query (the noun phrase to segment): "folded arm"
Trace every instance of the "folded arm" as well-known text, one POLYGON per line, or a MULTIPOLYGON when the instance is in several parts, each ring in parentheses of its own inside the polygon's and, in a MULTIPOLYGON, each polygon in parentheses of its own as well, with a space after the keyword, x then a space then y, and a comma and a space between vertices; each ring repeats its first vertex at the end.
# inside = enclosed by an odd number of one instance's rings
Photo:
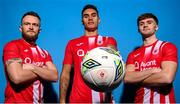
POLYGON ((20 58, 14 58, 10 59, 5 62, 7 68, 6 72, 7 70, 7 74, 9 78, 13 83, 18 84, 30 83, 36 80, 37 78, 38 80, 38 76, 36 74, 29 70, 23 70, 22 59, 20 58))
POLYGON ((45 63, 45 66, 41 67, 36 66, 32 64, 28 64, 28 66, 30 66, 35 67, 30 70, 32 71, 39 77, 44 80, 49 81, 57 81, 58 79, 58 72, 56 66, 50 61, 49 61, 45 63))
POLYGON ((154 73, 156 73, 160 71, 160 69, 154 70, 149 70, 139 71, 135 71, 135 65, 133 64, 130 64, 126 65, 126 71, 124 79, 125 84, 126 83, 140 83, 150 76, 154 73))
POLYGON ((177 63, 172 61, 163 61, 161 64, 162 69, 161 72, 155 73, 154 73, 142 81, 142 84, 148 86, 159 86, 166 85, 172 83, 175 77, 175 76, 177 69, 177 63))

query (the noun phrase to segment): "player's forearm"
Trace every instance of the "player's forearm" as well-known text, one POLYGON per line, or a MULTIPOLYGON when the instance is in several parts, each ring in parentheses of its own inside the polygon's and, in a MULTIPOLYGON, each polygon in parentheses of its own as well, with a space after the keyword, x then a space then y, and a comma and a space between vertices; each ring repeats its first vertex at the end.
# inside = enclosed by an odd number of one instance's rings
POLYGON ((151 75, 142 81, 142 85, 149 86, 161 86, 166 85, 172 83, 173 80, 174 79, 170 78, 169 77, 166 73, 162 72, 158 72, 160 73, 155 73, 151 75))
POLYGON ((42 79, 48 81, 54 81, 54 82, 58 80, 58 73, 56 69, 40 68, 42 67, 35 66, 35 69, 31 70, 36 74, 42 79))
POLYGON ((153 74, 144 80, 143 80, 142 84, 148 86, 161 86, 165 85, 170 84, 173 82, 176 72, 177 68, 177 63, 169 61, 164 61, 163 63, 162 61, 161 68, 162 69, 157 68, 159 69, 151 69, 154 70, 161 70, 158 72, 153 74))
POLYGON ((66 101, 67 89, 68 91, 70 77, 68 76, 61 76, 60 81, 60 103, 65 103, 66 101))
POLYGON ((22 63, 14 62, 10 64, 7 64, 7 72, 8 76, 13 83, 16 84, 25 84, 30 83, 36 80, 37 78, 38 80, 38 76, 31 71, 29 70, 24 70, 21 64, 22 63))
POLYGON ((30 83, 38 79, 38 76, 32 72, 28 70, 21 70, 23 71, 19 72, 18 76, 17 74, 18 77, 16 81, 16 84, 23 84, 30 83))
POLYGON ((124 80, 125 83, 139 83, 150 76, 153 72, 151 70, 147 70, 145 71, 132 71, 126 72, 124 80))

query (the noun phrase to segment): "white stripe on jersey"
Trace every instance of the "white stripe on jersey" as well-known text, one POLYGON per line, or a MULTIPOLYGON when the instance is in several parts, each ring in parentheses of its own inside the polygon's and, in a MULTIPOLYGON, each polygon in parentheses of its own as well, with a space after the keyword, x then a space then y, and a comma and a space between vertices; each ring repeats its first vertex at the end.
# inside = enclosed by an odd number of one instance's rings
POLYGON ((88 39, 89 45, 90 46, 94 45, 95 41, 95 37, 91 37, 88 39))
POLYGON ((41 53, 43 53, 42 49, 38 46, 37 47, 38 51, 41 53))
POLYGON ((39 86, 40 82, 39 81, 35 81, 33 84, 33 102, 34 104, 38 104, 39 96, 39 86))
POLYGON ((150 97, 151 90, 147 88, 144 88, 144 92, 143 103, 150 103, 150 99, 149 101, 150 97))
POLYGON ((158 41, 155 46, 152 53, 154 54, 158 54, 159 52, 160 47, 162 43, 162 41, 158 41))
POLYGON ((92 95, 92 102, 97 103, 101 102, 100 101, 100 97, 99 92, 92 90, 91 89, 92 95))
POLYGON ((47 56, 48 54, 49 53, 45 50, 44 50, 46 54, 47 56))
POLYGON ((150 55, 152 47, 152 46, 145 48, 145 55, 143 56, 147 56, 150 55))
POLYGON ((165 102, 166 104, 170 104, 169 95, 169 94, 165 96, 165 102))
MULTIPOLYGON (((41 98, 44 98, 43 97, 43 96, 44 90, 43 92, 44 87, 43 87, 42 83, 40 84, 41 88, 40 86, 41 92, 41 98)), ((42 102, 43 104, 43 99, 40 100, 42 100, 41 104, 42 102)))
POLYGON ((160 103, 160 94, 156 91, 154 91, 153 98, 153 103, 160 103))
POLYGON ((166 42, 162 44, 161 49, 162 51, 163 46, 169 42, 166 42))
POLYGON ((35 47, 31 47, 31 49, 33 56, 34 57, 38 56, 38 53, 35 47))
POLYGON ((40 53, 41 57, 45 58, 45 55, 41 48, 38 46, 37 47, 37 48, 40 53))

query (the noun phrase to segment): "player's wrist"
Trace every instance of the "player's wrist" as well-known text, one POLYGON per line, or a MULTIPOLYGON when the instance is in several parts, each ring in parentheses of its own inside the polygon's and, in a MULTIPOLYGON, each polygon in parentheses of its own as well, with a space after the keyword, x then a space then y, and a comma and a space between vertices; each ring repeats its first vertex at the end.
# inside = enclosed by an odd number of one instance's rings
POLYGON ((65 104, 66 103, 65 98, 60 98, 60 102, 61 104, 65 104))

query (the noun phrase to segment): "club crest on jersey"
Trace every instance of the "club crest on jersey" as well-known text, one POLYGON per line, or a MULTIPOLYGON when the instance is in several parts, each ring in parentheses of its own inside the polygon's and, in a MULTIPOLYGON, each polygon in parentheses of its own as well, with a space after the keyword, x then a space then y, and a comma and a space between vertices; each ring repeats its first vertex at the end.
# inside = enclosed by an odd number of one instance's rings
POLYGON ((155 55, 159 53, 159 49, 154 49, 152 54, 155 55))
POLYGON ((43 58, 45 58, 45 54, 44 53, 40 53, 43 58))
POLYGON ((102 36, 98 36, 97 43, 97 45, 102 45, 103 43, 103 37, 102 36))
POLYGON ((97 43, 98 45, 102 45, 104 43, 102 42, 104 41, 101 40, 97 41, 97 43))
POLYGON ((152 54, 155 55, 159 53, 159 50, 162 44, 162 41, 158 41, 155 46, 153 51, 152 54))

